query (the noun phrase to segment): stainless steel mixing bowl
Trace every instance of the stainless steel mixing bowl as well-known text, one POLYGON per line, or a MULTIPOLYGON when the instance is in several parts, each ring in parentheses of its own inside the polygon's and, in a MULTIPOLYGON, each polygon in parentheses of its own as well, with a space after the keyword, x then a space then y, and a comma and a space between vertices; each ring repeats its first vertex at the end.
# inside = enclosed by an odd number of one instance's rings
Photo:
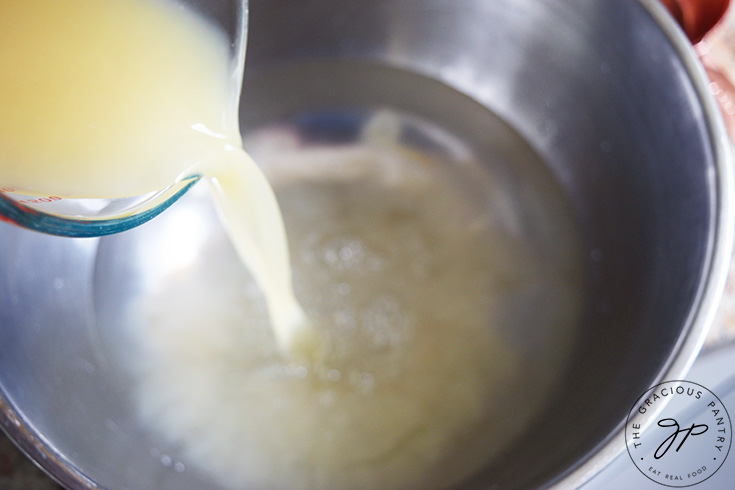
MULTIPOLYGON (((681 378, 696 355, 710 324, 725 277, 731 242, 732 194, 727 141, 704 75, 684 37, 655 0, 381 0, 363 1, 309 0, 252 0, 242 122, 246 133, 272 121, 287 118, 296 105, 301 112, 331 107, 371 110, 386 106, 420 112, 421 106, 400 107, 411 91, 386 83, 376 86, 343 69, 341 79, 312 77, 295 96, 289 83, 271 83, 249 98, 248 84, 263 74, 305 60, 361 62, 402 69, 435 79, 496 113, 520 133, 547 164, 568 199, 583 244, 586 279, 585 309, 570 366, 536 424, 463 488, 578 487, 625 447, 620 428, 634 399, 659 380, 681 378), (341 91, 342 82, 360 90, 341 91)), ((0 424, 13 440, 51 475, 72 489, 157 490, 219 488, 194 469, 180 467, 157 447, 154 437, 137 423, 115 363, 99 349, 99 318, 115 311, 115 299, 98 290, 97 256, 101 240, 54 238, 2 224, 0 228, 0 424)), ((450 132, 461 126, 463 116, 454 105, 437 103, 425 115, 450 132)), ((156 231, 167 213, 145 226, 156 231)), ((124 264, 136 258, 124 255, 118 258, 124 264)), ((140 287, 134 280, 121 289, 140 287)))

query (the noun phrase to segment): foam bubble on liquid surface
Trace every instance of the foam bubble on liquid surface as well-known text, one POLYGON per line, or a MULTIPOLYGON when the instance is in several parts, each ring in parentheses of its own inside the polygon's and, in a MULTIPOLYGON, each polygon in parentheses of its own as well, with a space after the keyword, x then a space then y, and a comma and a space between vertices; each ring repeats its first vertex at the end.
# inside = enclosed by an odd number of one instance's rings
POLYGON ((257 286, 220 244, 210 244, 206 261, 171 276, 137 304, 140 318, 135 344, 128 354, 136 379, 134 390, 142 420, 182 448, 184 465, 197 465, 226 487, 237 489, 422 489, 450 487, 478 470, 523 428, 540 404, 515 386, 524 379, 524 363, 497 328, 506 296, 533 283, 564 304, 552 311, 550 323, 571 321, 573 292, 565 278, 548 277, 529 248, 493 227, 485 209, 467 197, 465 190, 452 182, 452 170, 431 158, 359 145, 282 154, 276 159, 258 156, 277 192, 289 233, 296 293, 324 345, 322 358, 305 364, 281 356, 269 327, 265 304, 257 286))

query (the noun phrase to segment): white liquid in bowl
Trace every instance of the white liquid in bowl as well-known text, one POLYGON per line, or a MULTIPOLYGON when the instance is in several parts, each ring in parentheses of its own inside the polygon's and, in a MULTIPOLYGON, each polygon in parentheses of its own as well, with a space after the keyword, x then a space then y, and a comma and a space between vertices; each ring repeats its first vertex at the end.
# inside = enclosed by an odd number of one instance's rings
POLYGON ((258 136, 267 144, 251 148, 271 181, 281 204, 289 233, 297 295, 326 348, 317 362, 299 362, 282 358, 269 330, 263 298, 252 278, 237 267, 233 254, 221 241, 206 242, 197 253, 206 258, 158 275, 147 293, 133 303, 129 350, 124 354, 135 382, 133 395, 143 421, 176 447, 181 464, 197 466, 228 489, 444 489, 473 475, 519 435, 541 408, 564 367, 579 306, 578 276, 572 262, 545 263, 540 254, 506 229, 502 217, 486 212, 499 183, 472 160, 458 168, 439 158, 394 147, 381 129, 391 132, 391 116, 379 115, 358 144, 289 149, 278 130, 258 136), (528 339, 514 337, 517 311, 526 309, 525 318, 537 320, 528 339), (535 344, 546 340, 536 359, 530 358, 519 343, 535 344))

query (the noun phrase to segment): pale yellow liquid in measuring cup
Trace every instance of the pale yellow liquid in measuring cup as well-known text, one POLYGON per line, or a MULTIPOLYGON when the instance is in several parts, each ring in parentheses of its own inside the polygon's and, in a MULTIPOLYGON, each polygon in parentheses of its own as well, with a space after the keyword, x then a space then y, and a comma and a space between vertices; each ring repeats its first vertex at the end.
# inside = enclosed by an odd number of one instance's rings
POLYGON ((296 343, 310 344, 302 311, 293 296, 287 246, 280 213, 272 191, 259 169, 241 149, 237 118, 238 79, 230 65, 229 41, 220 31, 171 1, 141 0, 2 0, 0 8, 0 186, 26 194, 81 198, 111 198, 135 196, 164 189, 178 180, 194 174, 202 174, 210 180, 220 210, 239 255, 266 293, 274 331, 284 351, 297 350, 296 343))

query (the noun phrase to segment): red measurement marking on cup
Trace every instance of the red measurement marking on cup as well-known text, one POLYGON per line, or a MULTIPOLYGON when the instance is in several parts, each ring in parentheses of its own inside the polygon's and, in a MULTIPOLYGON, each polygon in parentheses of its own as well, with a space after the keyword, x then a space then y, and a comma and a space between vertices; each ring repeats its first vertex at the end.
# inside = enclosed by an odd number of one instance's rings
POLYGON ((50 203, 56 201, 62 200, 62 197, 52 196, 44 197, 33 199, 28 199, 17 201, 18 203, 25 204, 39 204, 50 203))
MULTIPOLYGON (((16 201, 17 203, 22 204, 40 204, 49 203, 57 201, 62 200, 62 198, 57 196, 47 196, 45 197, 40 197, 31 199, 27 199, 16 201)), ((0 187, 0 193, 15 193, 17 189, 10 187, 0 187)))

